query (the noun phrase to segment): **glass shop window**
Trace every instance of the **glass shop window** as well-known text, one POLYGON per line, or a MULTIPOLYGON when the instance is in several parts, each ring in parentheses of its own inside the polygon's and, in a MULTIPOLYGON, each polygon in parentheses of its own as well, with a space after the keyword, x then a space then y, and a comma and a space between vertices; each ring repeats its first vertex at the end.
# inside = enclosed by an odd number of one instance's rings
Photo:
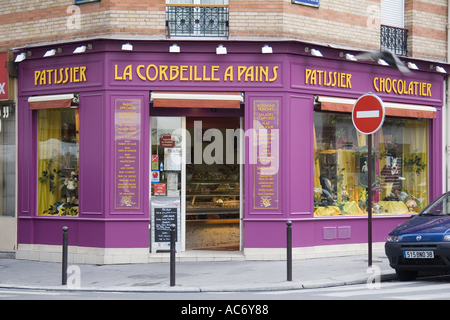
POLYGON ((0 216, 15 217, 15 193, 16 163, 16 152, 15 137, 16 133, 15 126, 15 114, 14 106, 9 104, 5 105, 0 105, 0 216))
MULTIPOLYGON (((351 114, 319 112, 315 112, 314 117, 314 210, 315 216, 328 216, 367 215, 368 184, 367 153, 367 136, 359 133, 352 124, 351 114)), ((383 127, 373 136, 372 183, 372 194, 373 214, 404 214, 417 213, 429 203, 429 177, 428 121, 419 119, 386 117, 383 127)))
POLYGON ((78 178, 79 166, 79 122, 78 109, 70 108, 65 108, 61 109, 42 109, 37 111, 38 115, 38 215, 73 216, 78 216, 78 192, 79 182, 78 178))

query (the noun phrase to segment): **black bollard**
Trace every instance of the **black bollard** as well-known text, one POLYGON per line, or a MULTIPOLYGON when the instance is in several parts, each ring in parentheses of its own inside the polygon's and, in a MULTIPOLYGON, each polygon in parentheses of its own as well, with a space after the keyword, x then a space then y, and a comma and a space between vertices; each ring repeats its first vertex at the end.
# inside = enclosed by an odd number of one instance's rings
POLYGON ((63 230, 63 236, 62 255, 62 285, 66 285, 67 283, 67 274, 68 254, 68 227, 64 225, 63 230))
POLYGON ((176 229, 176 225, 171 223, 170 228, 170 286, 175 286, 175 257, 176 229))
POLYGON ((287 221, 287 246, 287 281, 292 281, 292 221, 287 221))

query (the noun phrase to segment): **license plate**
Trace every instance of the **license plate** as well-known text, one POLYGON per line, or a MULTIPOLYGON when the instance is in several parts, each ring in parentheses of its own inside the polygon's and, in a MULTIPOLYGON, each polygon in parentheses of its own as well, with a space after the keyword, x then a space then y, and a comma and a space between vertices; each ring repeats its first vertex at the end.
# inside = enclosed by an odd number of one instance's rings
POLYGON ((417 258, 430 259, 434 258, 434 251, 404 251, 403 254, 404 258, 417 258))

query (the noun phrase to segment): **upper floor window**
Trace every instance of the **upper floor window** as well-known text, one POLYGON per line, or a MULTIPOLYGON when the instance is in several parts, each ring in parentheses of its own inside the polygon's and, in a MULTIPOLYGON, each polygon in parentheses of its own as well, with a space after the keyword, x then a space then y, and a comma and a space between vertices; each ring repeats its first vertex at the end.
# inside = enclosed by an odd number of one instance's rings
POLYGON ((168 38, 193 37, 213 37, 228 38, 228 0, 166 0, 166 25, 168 38))
POLYGON ((390 50, 396 54, 402 56, 407 56, 407 44, 408 30, 404 28, 404 9, 405 7, 404 0, 381 0, 381 43, 381 48, 385 48, 390 50))
POLYGON ((166 0, 166 4, 180 4, 184 5, 189 4, 210 5, 228 5, 228 0, 166 0))
POLYGON ((404 0, 381 0, 381 24, 392 27, 400 28, 404 28, 404 0))

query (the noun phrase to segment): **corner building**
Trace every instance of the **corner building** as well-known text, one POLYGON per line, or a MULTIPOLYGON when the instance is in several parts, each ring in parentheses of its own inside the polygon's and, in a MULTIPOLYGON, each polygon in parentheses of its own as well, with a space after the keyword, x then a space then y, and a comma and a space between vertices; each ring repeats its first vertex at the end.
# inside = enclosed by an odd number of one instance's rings
MULTIPOLYGON (((354 56, 379 47, 380 29, 369 28, 362 12, 358 23, 367 36, 360 46, 350 48, 350 37, 327 44, 333 38, 320 29, 324 38, 314 40, 312 34, 303 37, 299 29, 286 40, 280 36, 287 33, 286 18, 297 12, 317 23, 318 14, 338 9, 335 2, 321 1, 319 8, 273 0, 273 11, 283 22, 266 25, 274 31, 274 37, 258 33, 247 38, 236 21, 244 2, 202 5, 195 3, 189 6, 161 1, 149 11, 166 10, 162 25, 139 31, 136 23, 141 17, 110 0, 79 5, 83 24, 96 12, 110 17, 107 23, 112 25, 119 21, 122 27, 110 34, 100 27, 98 36, 75 34, 70 42, 59 35, 51 43, 19 44, 14 49, 15 57, 24 54, 25 59, 18 63, 17 94, 17 258, 58 262, 60 254, 62 226, 69 227, 69 259, 75 263, 104 264, 161 262, 162 254, 170 249, 169 224, 176 224, 177 250, 186 259, 214 258, 214 252, 230 252, 230 259, 269 260, 283 259, 286 245, 286 222, 292 220, 294 257, 298 259, 335 255, 364 253, 367 247, 367 174, 373 174, 373 240, 375 248, 382 247, 389 231, 417 212, 445 190, 446 97, 445 92, 446 74, 439 69, 450 70, 438 50, 433 57, 400 56, 406 65, 415 66, 408 75, 377 62, 355 61, 354 56), (351 108, 358 98, 370 91, 384 101, 386 113, 385 125, 373 136, 373 173, 367 172, 367 138, 355 129, 351 120, 351 108), (191 34, 171 21, 171 9, 178 8, 227 8, 229 15, 228 29, 202 39, 198 33, 191 34)), ((350 30, 349 24, 331 17, 329 22, 350 30)), ((249 8, 268 18, 270 13, 257 6, 249 8)), ((360 12, 367 8, 354 5, 360 12)))

